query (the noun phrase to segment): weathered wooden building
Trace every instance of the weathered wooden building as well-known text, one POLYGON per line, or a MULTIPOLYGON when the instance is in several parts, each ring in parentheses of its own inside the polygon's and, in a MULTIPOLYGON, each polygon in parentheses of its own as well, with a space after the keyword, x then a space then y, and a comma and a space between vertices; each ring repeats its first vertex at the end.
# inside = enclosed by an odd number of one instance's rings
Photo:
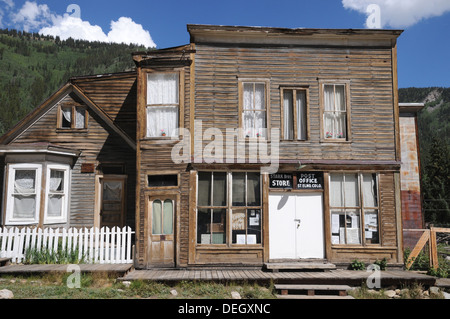
POLYGON ((392 264, 403 263, 400 171, 401 161, 396 42, 400 30, 302 29, 200 25, 187 25, 191 43, 179 47, 133 53, 137 71, 96 77, 79 77, 73 79, 2 139, 0 149, 6 169, 4 174, 3 225, 11 225, 29 213, 18 212, 21 205, 35 205, 34 223, 46 226, 62 205, 68 205, 61 223, 71 225, 102 225, 115 218, 136 228, 135 265, 140 268, 165 267, 191 267, 209 265, 258 266, 278 260, 288 261, 316 259, 337 263, 348 263, 355 259, 370 261, 385 258, 392 264), (25 192, 32 193, 33 199, 27 202, 21 198, 25 192), (30 186, 30 180, 42 185, 42 189, 30 186), (26 189, 19 192, 13 185, 26 189))

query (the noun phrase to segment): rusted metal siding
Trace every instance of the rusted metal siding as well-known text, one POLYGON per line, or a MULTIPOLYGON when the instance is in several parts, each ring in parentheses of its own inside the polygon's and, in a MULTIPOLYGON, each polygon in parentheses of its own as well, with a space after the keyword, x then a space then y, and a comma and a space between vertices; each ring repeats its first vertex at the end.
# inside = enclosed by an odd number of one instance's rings
MULTIPOLYGON (((403 229, 420 229, 424 227, 424 223, 422 209, 420 182, 420 172, 419 151, 417 133, 417 118, 412 114, 401 114, 400 119, 401 160, 401 191, 402 211, 403 229)), ((422 233, 410 232, 404 232, 404 236, 403 240, 405 248, 413 248, 421 234, 422 233)))

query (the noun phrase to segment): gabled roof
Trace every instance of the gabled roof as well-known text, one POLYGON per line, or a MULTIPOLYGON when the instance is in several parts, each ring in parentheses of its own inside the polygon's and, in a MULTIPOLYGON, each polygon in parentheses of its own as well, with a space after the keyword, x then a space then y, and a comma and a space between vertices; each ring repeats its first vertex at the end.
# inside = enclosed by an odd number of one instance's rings
POLYGON ((82 91, 77 85, 70 81, 69 81, 59 89, 39 106, 32 111, 23 119, 19 122, 10 130, 0 138, 0 144, 8 144, 15 140, 24 131, 34 124, 39 119, 49 110, 57 104, 62 99, 67 95, 73 93, 83 101, 89 109, 101 118, 107 126, 120 136, 133 150, 136 150, 136 145, 132 138, 129 137, 121 128, 116 125, 107 113, 87 96, 82 91))

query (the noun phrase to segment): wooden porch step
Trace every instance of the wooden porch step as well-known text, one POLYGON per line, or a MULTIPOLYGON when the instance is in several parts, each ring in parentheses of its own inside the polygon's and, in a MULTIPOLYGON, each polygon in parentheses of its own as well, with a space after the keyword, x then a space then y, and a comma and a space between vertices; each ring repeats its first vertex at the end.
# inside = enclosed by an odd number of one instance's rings
POLYGON ((297 297, 304 299, 305 296, 311 297, 315 296, 317 299, 322 298, 347 297, 347 291, 351 289, 351 287, 347 285, 319 285, 285 284, 277 284, 274 288, 280 291, 282 296, 288 296, 284 298, 295 297, 297 300, 297 297), (291 293, 294 292, 294 294, 291 293))
POLYGON ((0 258, 0 267, 9 265, 12 259, 13 258, 0 258))
POLYGON ((266 269, 275 272, 286 270, 293 271, 291 270, 306 271, 319 270, 321 271, 336 270, 336 265, 326 262, 302 261, 297 262, 269 262, 264 265, 266 269))

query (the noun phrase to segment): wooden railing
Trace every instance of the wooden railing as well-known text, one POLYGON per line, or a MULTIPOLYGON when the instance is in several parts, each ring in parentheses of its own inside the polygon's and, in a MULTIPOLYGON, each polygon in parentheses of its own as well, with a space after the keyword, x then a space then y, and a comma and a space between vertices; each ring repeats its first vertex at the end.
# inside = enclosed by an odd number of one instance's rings
POLYGON ((429 243, 429 253, 430 267, 435 269, 439 268, 438 258, 437 247, 436 233, 441 232, 450 233, 450 228, 431 227, 430 229, 404 229, 404 231, 413 232, 423 232, 416 245, 411 252, 406 263, 406 269, 410 269, 415 260, 427 242, 429 243))

